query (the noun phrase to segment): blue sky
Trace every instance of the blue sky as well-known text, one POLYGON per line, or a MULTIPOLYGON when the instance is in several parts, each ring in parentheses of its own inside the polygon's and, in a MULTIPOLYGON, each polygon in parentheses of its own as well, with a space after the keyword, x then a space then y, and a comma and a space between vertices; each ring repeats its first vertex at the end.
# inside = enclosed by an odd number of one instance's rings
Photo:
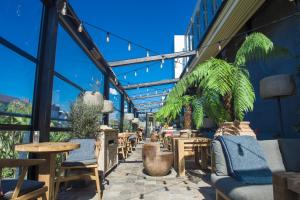
MULTIPOLYGON (((81 20, 108 30, 141 45, 160 53, 169 53, 173 51, 173 36, 176 34, 184 34, 196 3, 196 0, 153 0, 149 1, 135 0, 126 1, 122 0, 112 0, 108 1, 90 0, 83 1, 73 0, 68 0, 81 20)), ((0 8, 0 35, 28 52, 35 57, 37 50, 41 10, 41 3, 37 0, 2 0, 0 8)), ((60 26, 58 33, 58 49, 55 70, 66 76, 86 89, 90 89, 90 85, 93 81, 103 79, 103 77, 67 34, 60 26)), ((25 98, 32 99, 35 68, 33 64, 9 51, 4 47, 0 46, 0 56, 4 58, 0 63, 1 70, 0 79, 0 93, 25 98)), ((118 60, 146 56, 146 50, 132 45, 132 50, 129 52, 127 48, 128 43, 111 36, 108 44, 105 40, 106 34, 85 24, 83 25, 90 34, 107 61, 118 60)), ((173 61, 166 61, 162 70, 159 63, 150 63, 148 74, 145 68, 137 71, 137 76, 134 76, 134 70, 145 66, 149 64, 134 65, 120 68, 115 68, 114 70, 123 85, 167 79, 173 78, 173 61), (123 78, 126 72, 126 80, 123 78)), ((54 83, 54 94, 53 101, 67 107, 69 102, 75 98, 78 91, 55 78, 54 83)), ((166 85, 167 86, 153 87, 148 89, 131 90, 127 92, 132 96, 142 94, 160 92, 169 89, 173 85, 166 85)), ((158 98, 151 100, 160 100, 158 98)))

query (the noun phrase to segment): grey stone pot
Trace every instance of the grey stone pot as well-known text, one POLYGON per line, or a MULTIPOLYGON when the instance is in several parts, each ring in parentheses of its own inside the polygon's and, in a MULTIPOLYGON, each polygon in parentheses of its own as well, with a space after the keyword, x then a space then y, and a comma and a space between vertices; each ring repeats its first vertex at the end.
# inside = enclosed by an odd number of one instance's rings
POLYGON ((260 95, 263 99, 267 99, 279 97, 290 96, 295 94, 296 92, 296 84, 292 76, 287 74, 279 74, 281 75, 276 75, 267 77, 261 80, 260 83, 260 95))

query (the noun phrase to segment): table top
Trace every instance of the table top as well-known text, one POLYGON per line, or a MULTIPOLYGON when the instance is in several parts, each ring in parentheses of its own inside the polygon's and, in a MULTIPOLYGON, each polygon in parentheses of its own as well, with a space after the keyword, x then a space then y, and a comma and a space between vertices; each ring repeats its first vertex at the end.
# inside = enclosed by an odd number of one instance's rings
POLYGON ((186 137, 172 137, 173 140, 179 140, 192 141, 190 142, 196 141, 194 142, 199 141, 208 142, 212 140, 210 138, 202 137, 188 137, 190 138, 186 137))
POLYGON ((68 142, 43 142, 41 143, 33 143, 17 145, 15 146, 15 150, 21 152, 44 153, 55 153, 71 151, 71 150, 78 149, 80 146, 80 144, 68 142))

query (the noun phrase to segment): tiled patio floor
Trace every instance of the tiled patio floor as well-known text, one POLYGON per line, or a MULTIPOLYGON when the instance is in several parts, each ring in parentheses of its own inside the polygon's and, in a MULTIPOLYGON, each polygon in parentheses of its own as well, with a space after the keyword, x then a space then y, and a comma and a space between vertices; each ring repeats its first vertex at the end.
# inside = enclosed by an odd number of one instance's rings
MULTIPOLYGON (((141 150, 142 146, 141 143, 125 162, 121 162, 118 167, 107 176, 106 179, 109 184, 105 185, 103 200, 138 200, 142 199, 149 200, 183 200, 196 199, 211 200, 215 199, 215 193, 211 186, 202 180, 201 172, 193 173, 195 175, 189 175, 184 178, 177 178, 174 170, 168 175, 164 177, 151 177, 143 173, 143 165, 141 155, 141 150)), ((81 189, 74 189, 68 192, 61 193, 58 199, 70 199, 74 200, 79 199, 81 200, 86 199, 97 199, 95 195, 95 189, 94 184, 89 187, 81 189)))

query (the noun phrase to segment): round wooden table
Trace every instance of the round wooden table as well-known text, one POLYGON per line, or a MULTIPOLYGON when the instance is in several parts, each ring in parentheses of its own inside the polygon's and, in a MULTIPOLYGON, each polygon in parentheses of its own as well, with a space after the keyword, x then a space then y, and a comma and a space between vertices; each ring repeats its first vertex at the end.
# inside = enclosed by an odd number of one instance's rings
POLYGON ((45 185, 48 186, 48 191, 46 194, 47 199, 52 200, 54 199, 54 181, 56 166, 56 156, 58 153, 67 152, 76 149, 80 148, 80 144, 67 142, 44 142, 42 143, 34 143, 18 145, 15 146, 15 150, 19 152, 28 152, 36 154, 39 158, 44 159, 47 161, 46 162, 39 166, 39 170, 38 179, 40 181, 45 182, 45 185))

